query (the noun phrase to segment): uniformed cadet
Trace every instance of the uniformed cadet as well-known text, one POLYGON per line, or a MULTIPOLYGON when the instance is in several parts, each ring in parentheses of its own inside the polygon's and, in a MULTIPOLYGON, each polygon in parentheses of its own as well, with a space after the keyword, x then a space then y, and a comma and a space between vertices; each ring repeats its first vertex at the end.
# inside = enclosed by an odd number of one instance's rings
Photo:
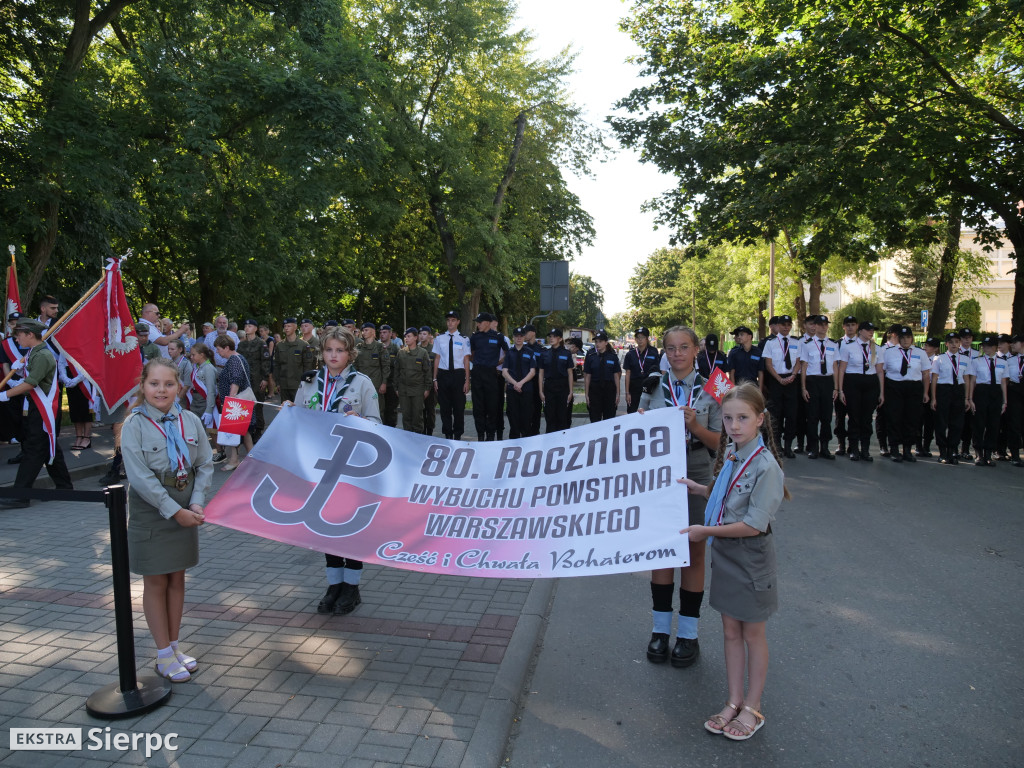
POLYGON ((302 351, 301 357, 303 372, 307 372, 311 370, 317 369, 322 365, 321 358, 321 346, 319 337, 316 334, 313 322, 309 318, 301 320, 299 331, 299 337, 301 341, 305 342, 306 346, 302 351))
MULTIPOLYGON (((840 397, 835 400, 835 434, 838 444, 836 452, 837 456, 846 455, 846 450, 848 434, 848 412, 844 400, 840 397)), ((837 373, 839 362, 839 354, 842 350, 843 346, 852 343, 856 343, 858 334, 858 322, 855 316, 846 316, 843 321, 844 335, 836 341, 837 351, 837 373)))
POLYGON ((858 323, 858 336, 852 341, 846 340, 839 348, 837 360, 837 371, 839 395, 848 413, 847 449, 851 461, 873 461, 870 451, 870 440, 872 432, 872 416, 878 404, 879 394, 879 384, 876 367, 878 361, 879 349, 872 338, 876 327, 869 321, 858 323))
POLYGON ((507 348, 504 338, 491 328, 491 317, 489 313, 481 312, 476 317, 477 330, 470 338, 472 409, 478 440, 483 441, 493 441, 497 439, 498 423, 503 417, 500 409, 501 391, 501 384, 497 370, 501 355, 507 348))
POLYGON ((162 353, 159 346, 150 340, 150 330, 148 325, 139 323, 135 327, 143 363, 157 357, 162 357, 162 353))
POLYGON ((703 349, 698 353, 696 365, 702 377, 709 379, 713 370, 718 367, 725 373, 729 372, 727 357, 719 350, 719 336, 714 333, 710 333, 705 336, 703 349))
POLYGON ((287 401, 294 402, 305 371, 314 369, 305 367, 304 354, 309 345, 297 335, 297 323, 295 317, 285 317, 283 324, 284 338, 275 344, 273 355, 273 365, 276 384, 280 391, 282 404, 287 401))
MULTIPOLYGON (((975 457, 970 453, 974 435, 974 424, 975 414, 969 407, 965 412, 963 426, 960 438, 961 447, 959 459, 963 461, 970 461, 975 457)), ((973 332, 969 327, 960 328, 960 351, 962 362, 965 362, 969 375, 972 361, 982 353, 973 348, 973 332)), ((975 445, 975 452, 979 449, 975 445)))
POLYGON ((551 328, 548 334, 549 348, 542 353, 539 375, 539 383, 546 424, 545 433, 551 433, 570 428, 570 423, 567 417, 567 404, 573 401, 572 375, 575 367, 573 356, 562 343, 563 333, 560 328, 551 328))
POLYGON ((769 412, 773 420, 773 430, 777 438, 781 437, 785 458, 795 458, 793 442, 797 435, 797 412, 800 386, 797 381, 797 371, 799 351, 798 340, 790 335, 792 320, 790 316, 784 315, 777 318, 778 335, 764 346, 765 379, 767 383, 768 404, 769 412))
MULTIPOLYGON (((664 354, 669 361, 669 370, 661 374, 659 385, 651 394, 645 392, 641 399, 640 410, 666 407, 682 409, 685 417, 686 461, 686 477, 704 485, 711 482, 713 463, 709 450, 718 448, 722 429, 721 407, 703 388, 705 381, 695 367, 699 339, 692 329, 676 326, 666 330, 663 336, 664 354)), ((647 649, 647 659, 654 663, 662 663, 670 659, 672 666, 681 668, 691 666, 699 658, 698 624, 705 583, 705 543, 690 542, 690 565, 680 569, 680 603, 675 645, 669 651, 669 640, 671 633, 674 568, 658 569, 651 572, 651 587, 653 630, 647 649)), ((706 500, 703 496, 690 496, 687 505, 689 525, 704 524, 706 500)))
POLYGON ((930 396, 925 384, 930 382, 931 364, 923 350, 913 346, 913 332, 909 327, 901 326, 897 332, 898 345, 885 350, 881 361, 877 366, 881 389, 880 402, 885 411, 887 423, 889 452, 894 462, 917 462, 912 450, 920 430, 923 407, 928 403, 930 396))
POLYGON ((356 345, 357 355, 353 363, 358 371, 368 377, 372 381, 380 396, 387 392, 387 383, 390 377, 392 365, 390 351, 376 337, 376 325, 371 322, 364 322, 361 331, 361 338, 356 345))
POLYGON ((1024 462, 1021 457, 1022 437, 1024 433, 1024 352, 1021 335, 1011 336, 1010 349, 1010 355, 1007 360, 1008 377, 1007 384, 1007 415, 1008 429, 1007 441, 1010 459, 1014 466, 1020 467, 1024 466, 1024 462))
MULTIPOLYGON (((1009 406, 1009 389, 1007 395, 1007 408, 1001 413, 997 442, 996 459, 1000 461, 1008 461, 1009 422, 1008 418, 1009 406)), ((997 357, 1007 361, 1011 357, 1010 344, 1011 338, 1007 333, 998 334, 997 357)), ((60 358, 59 353, 55 353, 58 358, 58 364, 60 364, 60 358)), ((1008 388, 1009 386, 1009 374, 1008 376, 1008 388)))
MULTIPOLYGON (((930 450, 932 442, 935 438, 935 425, 934 412, 931 406, 932 395, 930 385, 930 373, 925 382, 925 387, 929 395, 929 405, 923 409, 921 431, 918 436, 916 455, 919 458, 931 458, 932 454, 930 450)), ((931 366, 934 362, 942 345, 941 341, 932 337, 926 339, 924 343, 924 350, 931 366)))
POLYGON ((727 368, 730 379, 735 386, 747 380, 762 388, 764 375, 761 350, 753 346, 753 331, 745 326, 739 326, 731 332, 737 344, 730 351, 727 357, 727 368))
POLYGON ((760 339, 757 346, 762 355, 766 344, 778 336, 778 330, 779 316, 772 316, 768 321, 769 334, 767 337, 760 339))
POLYGON ((625 380, 624 385, 627 401, 627 413, 635 413, 638 409, 644 381, 652 374, 659 372, 660 355, 657 349, 650 345, 650 332, 648 328, 642 326, 635 329, 634 336, 637 346, 627 352, 622 365, 625 380))
MULTIPOLYGON (((258 334, 258 325, 254 319, 247 319, 243 326, 243 335, 235 350, 247 361, 252 377, 253 388, 260 393, 266 392, 271 367, 270 351, 266 343, 258 334)), ((252 420, 249 431, 254 441, 258 440, 265 427, 264 413, 262 403, 257 402, 254 407, 252 420)), ((262 399, 257 395, 257 401, 262 399)))
MULTIPOLYGON (((890 457, 888 435, 888 425, 887 414, 884 408, 880 405, 876 412, 876 431, 878 438, 881 457, 890 457)), ((882 362, 886 350, 898 346, 897 335, 902 326, 899 324, 893 324, 887 329, 884 342, 879 353, 878 362, 882 362)))
POLYGON ((967 392, 967 405, 974 415, 974 444, 979 456, 975 461, 975 466, 995 466, 991 456, 995 452, 1000 414, 1006 409, 1008 368, 1007 361, 997 358, 997 336, 989 335, 982 338, 982 355, 973 359, 968 375, 967 392))
MULTIPOLYGON (((37 320, 20 318, 14 330, 15 342, 27 351, 25 358, 15 363, 22 371, 23 380, 15 386, 0 393, 0 402, 6 403, 13 397, 25 395, 26 409, 23 420, 22 457, 13 488, 30 489, 44 464, 57 489, 72 489, 73 485, 57 438, 61 427, 58 420, 59 408, 57 401, 57 365, 52 352, 42 339, 45 326, 37 320)), ((0 499, 0 506, 11 508, 23 508, 31 505, 29 499, 0 499)))
MULTIPOLYGON (((423 416, 423 434, 432 435, 436 424, 437 393, 432 383, 429 393, 424 403, 423 416)), ((431 371, 434 371, 434 362, 436 355, 433 351, 433 333, 431 327, 423 325, 418 330, 418 340, 419 346, 428 352, 431 371)))
MULTIPOLYGON (((14 311, 8 316, 9 335, 2 340, 2 354, 3 372, 5 376, 13 370, 13 374, 8 383, 8 391, 15 388, 22 380, 19 367, 15 365, 24 358, 28 350, 19 346, 13 333, 13 329, 23 316, 19 313, 14 311)), ((7 402, 0 403, 0 414, 2 414, 2 430, 0 439, 20 443, 23 439, 23 408, 25 395, 16 395, 7 402)), ((8 460, 8 464, 18 464, 24 456, 20 453, 8 460)))
POLYGON ((448 439, 461 440, 464 430, 464 424, 466 395, 470 390, 469 340, 459 332, 459 313, 450 310, 446 315, 447 332, 436 337, 432 348, 435 354, 434 369, 434 384, 438 397, 444 437, 448 439))
POLYGON ((497 389, 498 394, 497 407, 497 425, 496 440, 504 440, 505 416, 504 418, 505 404, 505 389, 503 375, 503 362, 505 353, 512 345, 512 340, 503 334, 500 329, 500 322, 498 317, 492 314, 490 316, 490 330, 498 334, 505 341, 505 347, 499 357, 499 363, 495 369, 499 385, 497 389))
POLYGON ((599 329, 595 336, 595 348, 588 352, 584 361, 584 392, 591 423, 614 418, 619 402, 621 368, 617 354, 609 343, 609 337, 605 329, 599 329))
POLYGON ((502 374, 506 387, 506 413, 509 425, 509 438, 514 439, 530 436, 533 422, 534 393, 536 383, 538 356, 533 348, 525 344, 526 331, 524 327, 514 329, 513 336, 514 342, 506 354, 502 374))
POLYGON ((418 345, 418 329, 411 327, 404 332, 405 346, 398 350, 393 367, 396 392, 402 411, 402 425, 404 430, 419 433, 423 433, 423 416, 424 404, 432 390, 432 368, 429 352, 418 345))
POLYGON ((574 396, 576 382, 582 377, 582 358, 585 359, 583 345, 581 337, 573 336, 565 337, 563 342, 566 349, 572 357, 574 365, 573 369, 569 377, 569 384, 570 390, 573 394, 566 403, 566 424, 571 428, 573 420, 573 411, 575 403, 574 396))
POLYGON ((389 324, 381 324, 380 329, 380 341, 382 345, 389 353, 392 363, 390 374, 387 380, 387 387, 381 398, 381 411, 382 423, 387 426, 396 427, 398 418, 399 398, 397 392, 395 358, 398 350, 402 348, 401 342, 393 335, 393 330, 389 324))
POLYGON ((539 371, 545 346, 537 339, 535 326, 531 324, 523 326, 526 333, 524 344, 533 350, 535 359, 538 367, 538 372, 533 389, 533 405, 530 429, 524 436, 533 436, 540 434, 540 424, 542 412, 542 403, 540 398, 539 371))
POLYGON ((952 331, 945 336, 946 352, 935 356, 932 361, 931 376, 931 398, 930 409, 934 412, 935 436, 940 453, 939 464, 959 464, 958 447, 966 404, 965 389, 965 378, 969 371, 969 366, 964 363, 960 353, 960 337, 958 332, 952 331))
POLYGON ((833 404, 839 393, 838 379, 836 369, 837 345, 827 337, 829 318, 824 315, 807 317, 807 326, 814 330, 814 334, 800 345, 800 360, 801 394, 806 406, 806 440, 807 458, 812 459, 822 458, 834 461, 834 456, 828 449, 832 434, 833 404))

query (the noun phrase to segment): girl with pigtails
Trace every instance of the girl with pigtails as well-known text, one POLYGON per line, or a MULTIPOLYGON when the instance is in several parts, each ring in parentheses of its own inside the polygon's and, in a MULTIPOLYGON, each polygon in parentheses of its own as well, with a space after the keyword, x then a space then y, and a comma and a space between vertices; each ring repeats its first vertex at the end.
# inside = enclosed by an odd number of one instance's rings
POLYGON ((723 431, 714 470, 717 477, 713 486, 703 485, 690 478, 680 479, 697 498, 707 499, 705 524, 690 525, 680 532, 688 535, 691 543, 702 544, 710 539, 711 561, 710 605, 722 615, 729 697, 724 708, 704 722, 705 730, 735 740, 747 740, 764 725, 765 719, 760 710, 769 657, 766 635, 766 620, 777 608, 777 584, 776 561, 771 525, 784 498, 790 498, 784 482, 780 456, 762 394, 754 384, 744 383, 727 393, 721 403, 723 431))

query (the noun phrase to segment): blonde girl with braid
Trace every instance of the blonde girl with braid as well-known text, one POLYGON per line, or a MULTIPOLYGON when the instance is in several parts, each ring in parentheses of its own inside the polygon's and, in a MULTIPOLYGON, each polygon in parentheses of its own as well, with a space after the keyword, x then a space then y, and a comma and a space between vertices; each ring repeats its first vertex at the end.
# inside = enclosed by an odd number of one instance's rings
POLYGON ((769 659, 765 621, 777 608, 777 579, 775 551, 771 524, 784 498, 789 499, 780 462, 780 451, 775 441, 764 398, 756 386, 745 382, 732 390, 721 400, 723 431, 714 471, 717 478, 712 488, 688 478, 681 479, 691 494, 707 499, 705 524, 682 529, 693 544, 710 540, 711 576, 710 605, 722 615, 728 688, 728 700, 723 710, 704 721, 705 730, 735 740, 747 740, 763 726, 766 718, 760 712, 769 659))

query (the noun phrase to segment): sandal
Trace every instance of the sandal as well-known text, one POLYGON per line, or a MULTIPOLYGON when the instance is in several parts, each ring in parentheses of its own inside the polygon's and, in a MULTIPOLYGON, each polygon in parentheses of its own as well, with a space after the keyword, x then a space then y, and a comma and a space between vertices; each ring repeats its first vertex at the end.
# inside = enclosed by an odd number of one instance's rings
POLYGON ((225 464, 224 466, 220 468, 220 471, 225 472, 230 472, 236 469, 238 465, 225 464))
MULTIPOLYGON (((704 726, 707 731, 713 734, 722 734, 725 728, 731 721, 719 714, 715 714, 705 721, 704 726)), ((735 711, 737 715, 741 712, 741 706, 727 701, 726 707, 735 711)))
POLYGON ((750 738, 765 725, 765 717, 759 712, 748 706, 744 706, 743 711, 750 712, 755 718, 755 725, 749 726, 738 719, 739 715, 728 723, 726 727, 731 727, 736 730, 741 731, 741 735, 735 735, 726 731, 723 728, 723 735, 727 738, 738 741, 746 740, 750 738))
POLYGON ((196 659, 178 651, 175 655, 178 662, 189 672, 193 672, 197 667, 198 663, 196 659))
POLYGON ((84 444, 81 444, 77 447, 81 450, 85 450, 91 448, 91 438, 87 437, 82 437, 80 443, 84 440, 84 444))
POLYGON ((157 674, 169 680, 173 683, 185 682, 190 680, 191 676, 189 672, 177 658, 172 658, 166 662, 156 661, 155 668, 157 674))

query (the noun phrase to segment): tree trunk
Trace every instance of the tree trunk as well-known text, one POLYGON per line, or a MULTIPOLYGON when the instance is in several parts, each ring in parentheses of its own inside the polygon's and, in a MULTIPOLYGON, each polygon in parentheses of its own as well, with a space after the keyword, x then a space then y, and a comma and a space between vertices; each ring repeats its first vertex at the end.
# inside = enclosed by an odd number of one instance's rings
POLYGON ((803 281, 798 279, 796 283, 796 293, 794 297, 794 302, 796 315, 794 319, 796 328, 799 328, 800 321, 807 315, 807 303, 805 298, 803 281))
POLYGON ((1019 335, 1024 334, 1024 224, 1018 208, 1018 212, 1008 211, 1008 215, 1004 215, 1004 222, 1006 226, 1006 235, 1013 246, 1017 265, 1014 282, 1014 294, 1011 319, 1012 333, 1019 335))
POLYGON ((758 304, 758 314, 757 339, 764 339, 767 335, 767 328, 765 316, 767 309, 767 300, 760 300, 758 304))
POLYGON ((811 274, 811 281, 809 285, 809 299, 808 314, 820 314, 820 301, 822 290, 822 277, 820 265, 815 265, 813 272, 811 274))
POLYGON ((954 284, 959 261, 960 243, 963 204, 958 197, 951 202, 947 223, 947 230, 940 261, 940 267, 934 304, 930 315, 927 333, 929 337, 941 337, 948 321, 954 284))

